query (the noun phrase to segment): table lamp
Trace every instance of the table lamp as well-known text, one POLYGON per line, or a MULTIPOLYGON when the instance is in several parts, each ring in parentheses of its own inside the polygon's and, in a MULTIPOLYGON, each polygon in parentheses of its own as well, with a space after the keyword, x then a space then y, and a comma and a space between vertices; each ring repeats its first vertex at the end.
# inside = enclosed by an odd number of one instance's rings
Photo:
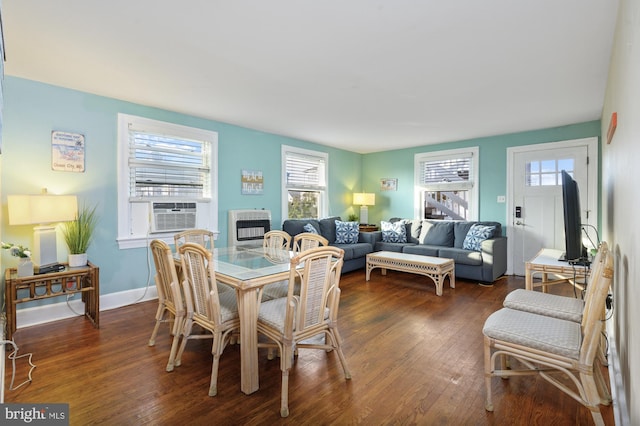
POLYGON ((34 245, 32 251, 32 257, 34 264, 39 266, 41 271, 50 267, 58 266, 55 223, 74 220, 77 214, 77 197, 69 195, 50 195, 45 192, 40 195, 8 195, 8 203, 9 225, 16 225, 37 224, 34 228, 34 245))
POLYGON ((353 204, 360 205, 360 224, 368 224, 368 206, 372 206, 375 205, 375 193, 353 193, 353 204))

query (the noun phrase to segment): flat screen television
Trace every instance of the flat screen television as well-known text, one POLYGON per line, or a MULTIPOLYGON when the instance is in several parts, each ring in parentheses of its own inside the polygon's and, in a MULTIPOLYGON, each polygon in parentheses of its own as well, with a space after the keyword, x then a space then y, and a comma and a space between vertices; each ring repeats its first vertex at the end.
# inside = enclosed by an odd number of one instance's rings
POLYGON ((579 190, 576 181, 564 170, 562 170, 563 201, 564 219, 565 249, 565 253, 561 259, 573 263, 583 263, 588 262, 585 248, 582 243, 582 231, 581 214, 579 190))

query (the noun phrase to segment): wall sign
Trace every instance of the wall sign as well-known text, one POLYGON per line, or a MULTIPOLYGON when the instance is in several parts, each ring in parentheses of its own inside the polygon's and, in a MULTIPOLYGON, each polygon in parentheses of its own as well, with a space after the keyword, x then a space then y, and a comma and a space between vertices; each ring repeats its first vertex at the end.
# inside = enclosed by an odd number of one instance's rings
POLYGON ((60 131, 52 131, 51 137, 52 151, 52 171, 85 172, 85 140, 84 135, 76 133, 72 133, 60 131))
POLYGON ((259 195, 263 194, 264 183, 262 171, 252 170, 242 170, 241 184, 242 186, 242 195, 259 195))

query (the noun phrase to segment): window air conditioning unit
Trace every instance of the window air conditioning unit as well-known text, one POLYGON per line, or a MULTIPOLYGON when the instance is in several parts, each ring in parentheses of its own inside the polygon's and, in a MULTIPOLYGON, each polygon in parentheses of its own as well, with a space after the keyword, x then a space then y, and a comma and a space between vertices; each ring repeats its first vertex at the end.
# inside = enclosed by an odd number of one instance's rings
POLYGON ((197 202, 152 202, 151 208, 152 210, 151 219, 151 233, 170 232, 176 232, 188 229, 192 229, 196 228, 197 202))

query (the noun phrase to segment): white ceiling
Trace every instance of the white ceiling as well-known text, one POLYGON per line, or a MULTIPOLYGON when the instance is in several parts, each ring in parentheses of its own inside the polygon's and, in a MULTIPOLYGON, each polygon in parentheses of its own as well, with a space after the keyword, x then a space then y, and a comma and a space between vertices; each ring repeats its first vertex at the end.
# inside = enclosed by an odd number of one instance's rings
POLYGON ((363 153, 551 127, 600 119, 617 11, 618 0, 242 0, 4 0, 2 13, 6 51, 6 74, 324 144, 363 153))

